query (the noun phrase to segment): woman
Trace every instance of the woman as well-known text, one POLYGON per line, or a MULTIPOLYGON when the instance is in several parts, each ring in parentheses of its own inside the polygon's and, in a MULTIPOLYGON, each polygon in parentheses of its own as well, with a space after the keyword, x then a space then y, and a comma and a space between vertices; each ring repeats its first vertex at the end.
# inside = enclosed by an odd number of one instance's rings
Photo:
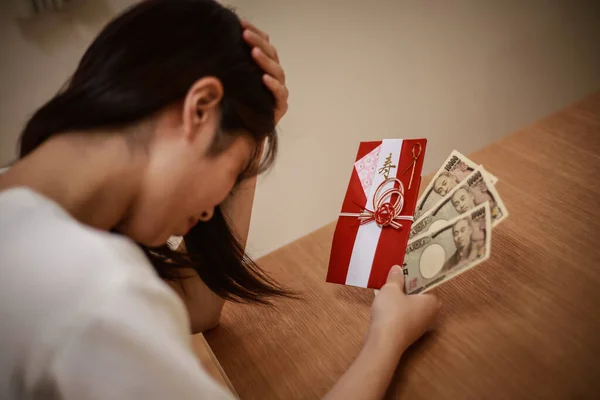
MULTIPOLYGON (((0 257, 2 268, 0 315, 0 398, 147 399, 229 398, 200 368, 190 348, 189 331, 210 327, 217 321, 223 299, 266 302, 269 296, 286 296, 287 292, 261 272, 243 253, 243 244, 229 228, 220 204, 226 203, 227 215, 242 226, 245 212, 235 209, 244 200, 230 194, 238 185, 252 187, 250 178, 266 168, 274 159, 276 146, 275 123, 286 110, 287 95, 283 73, 275 51, 263 33, 249 24, 241 24, 235 13, 210 0, 145 0, 111 22, 90 46, 69 82, 57 95, 34 114, 21 135, 21 158, 0 180, 0 257), (188 253, 176 253, 164 245, 171 235, 185 235, 188 253), (180 298, 160 277, 170 282, 188 304, 189 316, 180 298)), ((432 295, 404 296, 402 270, 395 266, 373 305, 371 328, 357 360, 329 393, 330 398, 381 398, 403 351, 430 327, 440 305, 432 295)))

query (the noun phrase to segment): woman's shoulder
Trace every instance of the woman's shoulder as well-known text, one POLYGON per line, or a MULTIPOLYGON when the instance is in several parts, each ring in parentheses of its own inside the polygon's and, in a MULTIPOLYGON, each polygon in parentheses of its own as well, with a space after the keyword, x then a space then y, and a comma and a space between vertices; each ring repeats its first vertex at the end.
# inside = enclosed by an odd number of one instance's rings
POLYGON ((125 237, 89 227, 78 222, 57 205, 26 189, 12 189, 0 193, 0 263, 3 267, 3 275, 0 281, 0 291, 8 302, 0 307, 4 311, 19 310, 22 315, 36 315, 40 317, 62 311, 65 315, 84 303, 97 302, 117 294, 122 296, 152 293, 155 300, 161 299, 175 308, 180 308, 185 319, 185 311, 175 293, 157 275, 144 254, 133 241, 125 237))
POLYGON ((20 265, 19 269, 48 274, 61 274, 64 278, 95 275, 106 278, 112 273, 125 275, 132 269, 141 275, 145 271, 153 271, 142 251, 132 241, 122 236, 92 228, 80 223, 59 206, 51 201, 27 188, 15 188, 0 192, 0 258, 5 262, 20 265))
MULTIPOLYGON (((165 366, 174 370, 176 377, 189 377, 188 381, 164 382, 159 379, 154 383, 157 389, 176 391, 194 390, 199 393, 223 394, 207 375, 199 369, 190 347, 188 318, 183 303, 171 288, 158 278, 142 251, 129 239, 81 225, 62 210, 25 191, 0 192, 0 262, 3 272, 0 285, 3 300, 0 304, 0 354, 0 371, 25 374, 31 388, 60 372, 65 372, 72 381, 86 380, 102 393, 107 387, 104 379, 123 382, 123 392, 141 387, 140 381, 122 381, 124 376, 134 375, 131 379, 153 379, 163 373, 165 366), (93 369, 79 367, 89 361, 93 363, 93 369)), ((0 398, 3 389, 0 378, 0 398)))
POLYGON ((135 326, 143 324, 146 328, 169 326, 183 336, 189 330, 184 305, 171 288, 158 278, 143 252, 129 239, 80 224, 59 207, 26 189, 12 189, 0 193, 0 264, 3 270, 0 285, 3 300, 0 305, 2 331, 0 335, 0 352, 20 351, 13 346, 22 344, 31 347, 27 354, 47 354, 84 325, 95 324, 100 327, 120 317, 121 324, 129 323, 135 326))

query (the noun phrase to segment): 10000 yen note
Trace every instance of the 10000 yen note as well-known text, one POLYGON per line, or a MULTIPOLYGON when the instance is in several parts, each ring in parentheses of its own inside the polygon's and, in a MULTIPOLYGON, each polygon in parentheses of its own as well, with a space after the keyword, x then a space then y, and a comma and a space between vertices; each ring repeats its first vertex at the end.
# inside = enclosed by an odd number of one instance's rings
POLYGON ((491 183, 487 175, 481 166, 479 166, 463 180, 461 185, 457 185, 432 207, 413 223, 410 235, 411 238, 421 234, 429 230, 445 225, 447 221, 452 219, 489 200, 490 206, 492 223, 492 227, 494 227, 508 216, 508 212, 495 188, 491 183))
MULTIPOLYGON (((453 151, 431 180, 417 203, 414 216, 416 220, 427 211, 478 167, 477 164, 456 150, 453 151)), ((498 179, 487 171, 485 171, 492 185, 495 185, 498 179)))
POLYGON ((450 221, 441 227, 412 239, 408 243, 403 268, 404 269, 406 293, 413 294, 426 291, 454 277, 486 260, 490 256, 491 242, 491 215, 489 202, 485 202, 450 221))

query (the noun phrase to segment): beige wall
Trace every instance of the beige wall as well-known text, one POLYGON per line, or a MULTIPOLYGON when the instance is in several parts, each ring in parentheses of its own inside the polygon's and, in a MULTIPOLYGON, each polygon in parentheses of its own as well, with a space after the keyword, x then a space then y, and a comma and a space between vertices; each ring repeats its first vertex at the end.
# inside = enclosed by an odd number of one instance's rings
MULTIPOLYGON (((235 0, 238 11, 268 31, 277 45, 287 71, 290 91, 290 111, 281 124, 281 153, 276 167, 259 182, 250 235, 250 250, 256 255, 262 255, 335 219, 349 178, 358 141, 395 137, 426 137, 430 140, 424 172, 433 172, 453 147, 468 153, 585 95, 600 88, 600 27, 597 1, 514 1, 471 1, 415 0, 411 1, 235 0)), ((97 30, 114 13, 134 1, 124 0, 89 0, 66 15, 18 22, 0 7, 0 91, 4 94, 1 107, 0 163, 8 161, 14 156, 17 134, 28 115, 60 86, 97 30)))

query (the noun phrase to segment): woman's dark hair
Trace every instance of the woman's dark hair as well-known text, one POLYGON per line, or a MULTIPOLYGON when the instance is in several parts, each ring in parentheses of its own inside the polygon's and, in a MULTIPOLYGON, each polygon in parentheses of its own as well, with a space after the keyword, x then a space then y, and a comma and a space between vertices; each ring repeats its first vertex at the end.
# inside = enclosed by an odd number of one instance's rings
MULTIPOLYGON (((261 70, 251 57, 251 48, 243 41, 241 23, 235 13, 212 0, 146 0, 134 6, 109 23, 89 47, 73 75, 59 93, 32 116, 22 133, 19 156, 24 157, 53 135, 111 127, 124 127, 141 121, 167 106, 183 99, 194 82, 205 76, 214 76, 221 81, 225 92, 220 106, 221 125, 211 149, 214 154, 224 149, 234 134, 249 134, 257 144, 257 157, 261 142, 269 142, 261 163, 248 171, 245 178, 265 169, 274 161, 277 145, 274 118, 275 101, 273 95, 263 83, 261 70)), ((162 279, 179 279, 183 267, 193 267, 210 289, 223 298, 232 300, 268 303, 266 297, 287 295, 286 291, 265 275, 245 253, 221 211, 218 207, 210 222, 197 224, 185 238, 187 253, 172 251, 167 245, 156 248, 142 247, 162 279)))

